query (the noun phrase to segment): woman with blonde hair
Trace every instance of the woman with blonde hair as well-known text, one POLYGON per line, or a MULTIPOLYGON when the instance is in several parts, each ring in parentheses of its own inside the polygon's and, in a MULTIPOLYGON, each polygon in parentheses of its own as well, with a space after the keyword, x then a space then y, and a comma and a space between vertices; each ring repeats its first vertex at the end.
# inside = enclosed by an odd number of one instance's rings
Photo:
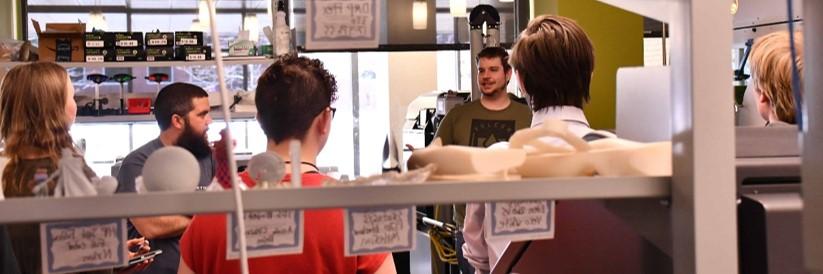
MULTIPOLYGON (((3 157, 8 158, 8 162, 2 172, 2 188, 6 198, 39 196, 52 196, 57 179, 44 180, 58 170, 58 163, 65 148, 73 151, 76 157, 82 157, 75 149, 68 130, 75 120, 77 108, 74 98, 74 89, 67 73, 63 67, 54 63, 38 62, 13 67, 6 75, 0 86, 0 135, 4 143, 3 157)), ((7 226, 12 249, 17 260, 18 266, 22 273, 42 273, 38 224, 15 224, 7 226)), ((88 178, 97 177, 88 166, 84 166, 84 173, 88 178)), ((137 246, 145 242, 142 238, 129 241, 128 246, 137 246)), ((141 252, 149 251, 144 247, 140 247, 141 252)))
POLYGON ((794 45, 796 52, 795 60, 792 58, 789 31, 779 31, 768 34, 757 39, 752 47, 751 56, 751 68, 757 101, 757 108, 762 118, 766 120, 766 126, 796 124, 796 103, 794 99, 793 88, 802 88, 803 62, 803 36, 801 32, 795 32, 794 39, 794 45), (792 62, 795 62, 800 78, 800 87, 794 87, 792 81, 792 62))

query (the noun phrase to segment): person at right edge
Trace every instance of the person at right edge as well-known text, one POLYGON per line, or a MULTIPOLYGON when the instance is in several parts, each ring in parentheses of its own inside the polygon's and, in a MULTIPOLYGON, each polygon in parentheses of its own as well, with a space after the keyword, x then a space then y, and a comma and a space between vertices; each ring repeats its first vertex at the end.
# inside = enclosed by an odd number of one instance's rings
MULTIPOLYGON (((531 127, 538 127, 548 118, 564 121, 573 134, 586 140, 608 137, 614 137, 592 132, 582 107, 590 98, 589 91, 594 64, 593 46, 588 36, 574 20, 565 17, 552 15, 541 15, 531 20, 513 47, 510 62, 520 86, 532 110, 532 118, 531 127)), ((490 204, 471 204, 467 205, 463 231, 465 242, 463 249, 464 256, 475 268, 477 273, 490 273, 508 244, 508 241, 493 241, 485 237, 485 213, 490 204)), ((549 142, 560 142, 558 138, 547 137, 549 142)))
MULTIPOLYGON (((488 47, 479 52, 476 58, 478 70, 477 80, 481 95, 480 99, 454 108, 446 115, 437 131, 436 136, 441 139, 443 145, 456 145, 478 147, 487 147, 495 143, 508 140, 515 131, 529 127, 532 117, 531 112, 527 105, 512 100, 506 89, 512 75, 512 69, 508 61, 510 55, 501 47, 488 47)), ((455 248, 457 252, 458 264, 462 273, 474 273, 474 269, 463 256, 462 247, 464 242, 462 233, 466 204, 455 204, 453 210, 453 220, 458 229, 455 238, 455 248)), ((440 219, 443 212, 442 206, 435 206, 435 218, 440 219)))
POLYGON ((776 127, 792 125, 796 124, 796 104, 793 94, 792 71, 792 61, 796 63, 800 81, 798 89, 802 88, 802 79, 804 66, 803 59, 803 32, 795 32, 795 39, 794 44, 796 51, 796 59, 792 60, 789 32, 785 31, 778 31, 762 36, 756 40, 751 51, 751 68, 757 101, 757 109, 761 116, 766 122, 766 127, 776 127))

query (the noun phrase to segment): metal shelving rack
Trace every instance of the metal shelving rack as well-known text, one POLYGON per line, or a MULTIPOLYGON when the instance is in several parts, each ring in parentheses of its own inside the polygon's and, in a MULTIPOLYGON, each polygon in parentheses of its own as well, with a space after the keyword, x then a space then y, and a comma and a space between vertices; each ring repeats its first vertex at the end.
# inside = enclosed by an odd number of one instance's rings
MULTIPOLYGON (((162 61, 150 62, 146 61, 136 62, 101 62, 97 63, 77 62, 58 62, 57 64, 67 68, 103 68, 122 68, 145 67, 173 67, 196 66, 215 66, 217 61, 211 60, 206 61, 162 61)), ((267 58, 239 58, 233 59, 230 57, 225 57, 224 62, 225 66, 238 65, 269 64, 273 62, 273 59, 267 58)), ((24 63, 22 62, 0 62, 0 67, 9 68, 24 63)))
POLYGON ((823 229, 823 170, 821 166, 823 162, 823 106, 823 97, 820 93, 820 88, 823 83, 823 43, 823 1, 815 0, 804 0, 803 4, 804 34, 804 63, 805 67, 804 84, 803 123, 803 131, 801 136, 802 152, 802 176, 803 182, 802 193, 804 201, 803 223, 804 259, 807 268, 813 273, 823 273, 823 237, 820 233, 823 229))
MULTIPOLYGON (((243 192, 244 207, 249 210, 284 208, 354 207, 359 206, 424 204, 477 201, 555 199, 601 199, 671 197, 671 214, 674 273, 737 273, 737 252, 733 114, 729 110, 727 90, 731 90, 729 56, 732 39, 732 28, 729 2, 712 0, 599 0, 614 6, 668 23, 671 27, 672 51, 672 112, 673 177, 607 178, 602 177, 542 179, 507 182, 433 182, 413 185, 349 186, 301 189, 253 190, 243 192)), ((123 194, 114 196, 55 199, 13 199, 0 202, 0 223, 52 221, 69 219, 232 211, 234 206, 231 192, 206 193, 123 194)), ((823 179, 823 170, 810 164, 823 157, 823 127, 818 117, 823 117, 823 108, 813 109, 814 103, 823 103, 823 96, 816 96, 811 87, 819 87, 823 74, 823 62, 814 59, 823 48, 823 37, 806 37, 806 63, 807 113, 804 152, 804 191, 807 205, 805 231, 807 263, 812 270, 823 271, 823 239, 818 232, 823 230, 823 184, 812 184, 808 181, 823 179)), ((823 14, 823 1, 805 0, 804 5, 806 33, 823 33, 823 22, 813 16, 823 14)))

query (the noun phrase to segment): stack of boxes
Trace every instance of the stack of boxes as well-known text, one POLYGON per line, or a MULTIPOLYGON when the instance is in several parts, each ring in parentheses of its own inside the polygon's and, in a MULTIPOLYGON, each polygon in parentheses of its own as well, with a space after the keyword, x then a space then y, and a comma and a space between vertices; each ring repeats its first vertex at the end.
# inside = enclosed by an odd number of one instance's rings
POLYGON ((114 32, 115 46, 115 60, 119 62, 126 61, 145 61, 145 51, 143 43, 143 36, 142 32, 114 32))
POLYGON ((175 55, 177 60, 188 61, 195 61, 210 60, 212 59, 211 48, 203 45, 203 32, 175 32, 175 44, 176 48, 175 55))
POLYGON ((169 61, 174 60, 174 33, 168 32, 161 32, 158 31, 154 32, 145 33, 146 53, 146 61, 169 61))
POLYGON ((147 32, 144 37, 142 32, 109 32, 95 31, 82 34, 84 45, 82 53, 86 62, 113 62, 136 61, 170 61, 175 60, 192 61, 213 60, 211 47, 203 45, 203 32, 147 32))
POLYGON ((114 37, 113 33, 108 33, 100 31, 93 32, 86 32, 84 35, 84 58, 85 62, 111 62, 115 60, 115 54, 114 37))

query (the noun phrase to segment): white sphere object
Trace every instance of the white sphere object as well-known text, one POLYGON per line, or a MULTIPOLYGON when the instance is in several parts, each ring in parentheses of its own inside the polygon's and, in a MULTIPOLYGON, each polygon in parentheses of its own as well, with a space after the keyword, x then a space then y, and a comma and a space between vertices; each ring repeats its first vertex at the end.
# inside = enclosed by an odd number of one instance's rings
POLYGON ((188 151, 182 148, 175 146, 166 146, 157 150, 150 155, 146 161, 142 171, 143 182, 147 191, 152 192, 167 191, 180 192, 192 192, 196 190, 200 178, 200 169, 199 164, 193 155, 188 151))
POLYGON ((251 178, 258 183, 266 182, 275 184, 281 181, 285 174, 285 163, 279 156, 272 153, 264 152, 252 157, 249 162, 247 170, 251 178))

